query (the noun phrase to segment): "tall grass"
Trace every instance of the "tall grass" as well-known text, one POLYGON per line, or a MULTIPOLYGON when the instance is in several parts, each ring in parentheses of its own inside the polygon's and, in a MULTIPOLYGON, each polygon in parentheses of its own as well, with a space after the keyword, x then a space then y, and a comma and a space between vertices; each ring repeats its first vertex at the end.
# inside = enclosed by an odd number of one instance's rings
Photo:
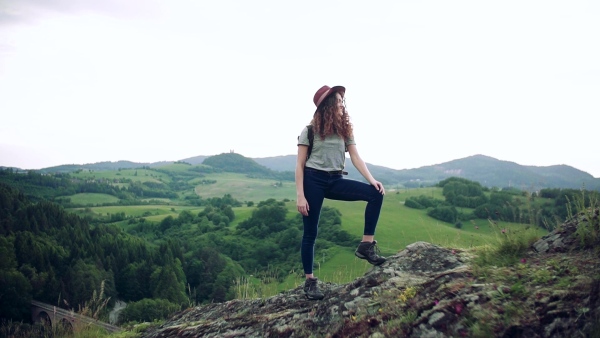
POLYGON ((540 238, 540 231, 532 226, 518 227, 520 228, 508 227, 497 221, 488 220, 492 229, 494 230, 494 235, 489 243, 473 249, 476 254, 475 263, 481 266, 509 266, 515 264, 524 257, 534 242, 540 238))
POLYGON ((110 299, 110 297, 105 297, 105 283, 104 279, 101 283, 99 291, 95 290, 93 291, 92 298, 88 301, 84 303, 82 307, 80 307, 79 314, 99 320, 100 314, 105 310, 110 299))
POLYGON ((575 222, 577 225, 576 233, 583 248, 595 247, 600 241, 600 220, 599 213, 600 201, 598 193, 594 191, 590 192, 586 195, 586 190, 582 189, 580 195, 575 196, 573 201, 569 200, 567 205, 568 215, 567 222, 575 222))
POLYGON ((270 269, 265 272, 261 273, 261 277, 255 277, 254 275, 237 277, 234 283, 234 287, 236 299, 252 299, 268 297, 278 293, 276 279, 277 281, 278 271, 270 269))

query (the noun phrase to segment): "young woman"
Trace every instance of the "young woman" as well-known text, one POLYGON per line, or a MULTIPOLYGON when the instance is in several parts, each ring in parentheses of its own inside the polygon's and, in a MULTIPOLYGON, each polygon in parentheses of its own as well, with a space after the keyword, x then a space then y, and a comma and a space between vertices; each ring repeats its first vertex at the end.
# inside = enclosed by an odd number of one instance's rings
POLYGON ((351 201, 367 201, 364 217, 364 230, 362 240, 354 254, 374 265, 379 265, 385 262, 385 258, 378 255, 374 236, 385 192, 383 185, 372 176, 365 163, 359 155, 353 135, 353 129, 344 102, 345 88, 341 86, 323 86, 315 93, 313 101, 317 108, 309 126, 305 127, 298 138, 298 152, 295 173, 297 196, 297 209, 302 214, 304 229, 301 247, 302 263, 306 278, 304 289, 306 298, 317 300, 325 297, 318 287, 317 278, 313 276, 314 249, 321 209, 324 199, 351 201), (344 179, 345 151, 349 153, 352 163, 369 184, 349 179, 344 179), (309 155, 309 146, 312 144, 312 149, 309 155), (311 133, 313 137, 312 143, 309 138, 311 133))

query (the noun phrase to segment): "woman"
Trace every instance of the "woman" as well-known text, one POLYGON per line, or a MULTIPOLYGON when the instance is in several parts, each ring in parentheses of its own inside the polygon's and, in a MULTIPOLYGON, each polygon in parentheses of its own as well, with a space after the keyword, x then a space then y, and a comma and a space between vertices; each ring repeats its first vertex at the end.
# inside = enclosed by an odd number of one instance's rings
POLYGON ((364 218, 365 223, 362 240, 354 254, 374 265, 383 264, 386 259, 378 255, 374 235, 385 192, 383 185, 372 176, 365 163, 359 155, 353 135, 353 130, 344 103, 345 88, 341 86, 322 86, 314 96, 313 101, 317 108, 310 125, 304 128, 298 138, 298 151, 295 175, 297 195, 297 208, 303 217, 304 230, 301 248, 302 263, 306 278, 304 289, 306 299, 320 300, 325 296, 318 288, 317 278, 313 276, 314 248, 317 233, 320 213, 324 198, 347 201, 367 201, 364 218), (345 151, 349 153, 352 163, 369 184, 349 179, 344 179, 345 151), (311 133, 314 139, 311 144, 309 137, 311 133), (309 147, 312 143, 312 149, 309 154, 309 147))

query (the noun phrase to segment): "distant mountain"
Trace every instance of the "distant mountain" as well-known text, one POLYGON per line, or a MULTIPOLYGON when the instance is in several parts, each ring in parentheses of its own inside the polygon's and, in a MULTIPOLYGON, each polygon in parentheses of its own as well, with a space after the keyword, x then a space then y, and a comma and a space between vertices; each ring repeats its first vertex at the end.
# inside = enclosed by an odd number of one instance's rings
POLYGON ((412 170, 422 175, 424 179, 436 179, 444 177, 456 176, 479 182, 484 186, 493 187, 514 187, 524 190, 537 190, 541 188, 571 188, 578 189, 583 187, 595 190, 600 189, 600 180, 585 172, 566 165, 558 165, 545 167, 529 166, 523 166, 513 162, 500 160, 482 155, 475 155, 469 157, 431 166, 427 166, 412 170))
MULTIPOLYGON (((524 190, 532 191, 544 188, 566 188, 579 189, 584 187, 590 190, 600 190, 600 178, 595 178, 588 173, 566 165, 557 165, 545 167, 531 166, 524 166, 513 162, 499 160, 485 155, 476 155, 439 164, 412 169, 395 170, 386 167, 368 164, 369 170, 378 180, 387 185, 401 185, 407 187, 414 187, 431 185, 449 177, 460 177, 479 182, 486 187, 513 187, 524 190)), ((266 158, 256 158, 255 161, 273 170, 295 170, 295 155, 266 158)), ((350 178, 363 180, 360 174, 348 160, 346 166, 350 178)))
MULTIPOLYGON (((545 188, 563 188, 596 190, 600 191, 600 178, 595 178, 590 174, 567 165, 557 165, 544 167, 534 166, 524 166, 513 162, 500 160, 484 155, 474 155, 468 157, 447 162, 418 168, 397 170, 372 164, 368 164, 369 169, 375 178, 388 186, 415 187, 431 185, 449 177, 460 177, 478 182, 487 187, 513 187, 523 190, 533 191, 545 188)), ((179 160, 193 165, 202 164, 209 165, 224 171, 239 172, 247 173, 251 177, 268 177, 287 180, 293 180, 296 162, 296 155, 291 155, 261 158, 247 158, 234 152, 211 156, 198 156, 179 160)), ((80 169, 103 170, 113 170, 146 167, 157 167, 173 163, 168 161, 149 163, 139 163, 127 161, 101 162, 90 164, 73 164, 51 167, 37 170, 44 173, 72 172, 80 169)), ((346 169, 349 173, 350 179, 364 180, 348 159, 346 169)), ((22 169, 13 168, 17 171, 22 169)))

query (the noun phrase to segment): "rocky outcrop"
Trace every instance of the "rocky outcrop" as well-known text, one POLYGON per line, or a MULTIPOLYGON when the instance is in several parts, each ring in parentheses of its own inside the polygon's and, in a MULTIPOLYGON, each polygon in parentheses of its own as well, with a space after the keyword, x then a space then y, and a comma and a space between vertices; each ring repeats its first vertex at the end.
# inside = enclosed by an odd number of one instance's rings
POLYGON ((578 249, 572 228, 578 226, 577 222, 567 225, 541 239, 533 245, 531 252, 514 266, 482 268, 472 263, 473 253, 457 249, 446 248, 423 242, 414 243, 392 256, 383 265, 373 268, 363 276, 347 284, 320 283, 320 287, 326 291, 326 298, 320 301, 305 301, 301 286, 266 299, 236 300, 190 308, 178 314, 162 325, 149 329, 141 335, 148 338, 169 337, 445 337, 566 337, 589 336, 600 331, 600 261, 595 251, 578 249))

